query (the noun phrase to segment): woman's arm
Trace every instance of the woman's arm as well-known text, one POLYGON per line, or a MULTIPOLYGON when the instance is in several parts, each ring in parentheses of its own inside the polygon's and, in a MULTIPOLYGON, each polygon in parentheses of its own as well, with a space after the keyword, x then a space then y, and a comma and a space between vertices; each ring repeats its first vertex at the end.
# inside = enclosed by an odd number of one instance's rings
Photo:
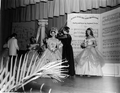
POLYGON ((58 39, 63 39, 67 38, 67 35, 61 35, 63 36, 59 36, 58 39))
POLYGON ((39 46, 39 44, 30 44, 29 50, 30 48, 30 50, 36 47, 37 46, 39 46))
POLYGON ((3 48, 8 48, 8 44, 6 42, 3 46, 3 48))
POLYGON ((61 43, 62 42, 58 40, 58 41, 55 51, 59 50, 62 54, 62 50, 63 44, 61 43))
POLYGON ((18 43, 17 39, 14 39, 15 46, 18 51, 19 49, 18 43))
POLYGON ((46 42, 46 46, 49 51, 53 52, 53 50, 51 50, 49 45, 50 41, 50 38, 49 38, 45 40, 46 42))

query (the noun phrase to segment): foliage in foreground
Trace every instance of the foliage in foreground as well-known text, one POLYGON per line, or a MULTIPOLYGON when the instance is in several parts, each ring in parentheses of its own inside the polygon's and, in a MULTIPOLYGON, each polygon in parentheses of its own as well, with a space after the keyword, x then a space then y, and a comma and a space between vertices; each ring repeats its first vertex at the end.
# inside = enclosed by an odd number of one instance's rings
POLYGON ((17 56, 15 62, 14 67, 12 63, 13 59, 12 57, 10 64, 11 63, 10 71, 8 71, 8 64, 9 60, 8 60, 6 65, 4 67, 3 64, 3 60, 1 60, 0 65, 0 93, 7 92, 16 91, 20 88, 32 81, 37 79, 41 77, 45 77, 48 76, 56 80, 61 81, 61 77, 62 78, 66 77, 66 74, 63 74, 64 70, 61 69, 66 66, 62 66, 63 61, 61 60, 59 60, 52 62, 47 63, 42 61, 42 60, 39 56, 39 55, 34 54, 29 62, 28 59, 29 55, 27 54, 24 55, 26 56, 21 56, 19 59, 17 56))

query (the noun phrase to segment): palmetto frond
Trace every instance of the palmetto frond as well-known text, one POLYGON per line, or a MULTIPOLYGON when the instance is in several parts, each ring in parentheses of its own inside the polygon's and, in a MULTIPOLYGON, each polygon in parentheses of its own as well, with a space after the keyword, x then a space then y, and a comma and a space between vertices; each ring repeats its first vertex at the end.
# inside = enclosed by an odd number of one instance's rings
POLYGON ((64 67, 66 67, 61 65, 63 62, 62 60, 59 60, 52 62, 47 63, 42 61, 43 60, 41 59, 45 57, 40 58, 39 59, 39 55, 34 54, 31 59, 29 63, 28 58, 29 57, 28 54, 25 54, 25 56, 21 56, 19 60, 18 61, 18 57, 16 58, 14 66, 12 65, 13 61, 12 63, 13 60, 11 60, 11 68, 9 72, 8 69, 8 65, 9 59, 6 66, 4 68, 3 65, 3 60, 1 61, 0 68, 0 92, 6 92, 15 91, 28 83, 40 77, 43 77, 48 76, 53 78, 54 79, 61 81, 61 78, 63 78, 67 75, 65 74, 63 74, 64 70, 61 69, 64 67))

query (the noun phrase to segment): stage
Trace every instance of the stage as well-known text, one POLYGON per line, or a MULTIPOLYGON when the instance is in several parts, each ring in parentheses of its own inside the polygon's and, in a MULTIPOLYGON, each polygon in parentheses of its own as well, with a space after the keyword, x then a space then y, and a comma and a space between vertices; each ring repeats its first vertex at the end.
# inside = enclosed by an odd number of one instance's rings
MULTIPOLYGON (((54 83, 51 79, 47 78, 40 78, 34 81, 33 81, 27 85, 25 86, 25 90, 23 91, 28 92, 30 92, 31 89, 31 93, 38 92, 39 92, 41 86, 44 82, 44 85, 42 89, 43 91, 43 93, 48 93, 49 89, 51 89, 51 93, 120 93, 120 78, 116 77, 93 77, 81 76, 83 77, 79 76, 75 76, 74 78, 69 78, 62 80, 65 82, 62 82, 54 83)), ((23 92, 21 88, 19 91, 22 92, 23 92)))

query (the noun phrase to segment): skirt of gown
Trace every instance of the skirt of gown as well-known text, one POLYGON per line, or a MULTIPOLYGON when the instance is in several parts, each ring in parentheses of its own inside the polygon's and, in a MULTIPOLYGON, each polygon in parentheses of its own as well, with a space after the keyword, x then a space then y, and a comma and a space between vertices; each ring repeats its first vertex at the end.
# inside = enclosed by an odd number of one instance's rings
POLYGON ((75 59, 75 64, 76 62, 75 67, 75 71, 77 75, 87 75, 102 76, 103 75, 102 68, 102 67, 104 64, 104 59, 102 55, 97 49, 92 47, 93 48, 88 48, 84 49, 81 53, 80 51, 80 55, 79 53, 78 55, 75 59))
POLYGON ((62 56, 59 50, 58 50, 54 52, 52 52, 48 49, 46 49, 42 55, 41 58, 41 62, 45 63, 44 64, 54 61, 61 60, 62 58, 62 56))
POLYGON ((37 51, 35 50, 30 50, 28 53, 28 60, 27 64, 28 66, 31 62, 32 59, 33 62, 34 63, 36 57, 38 56, 39 58, 39 55, 37 51))
POLYGON ((2 56, 4 65, 5 66, 8 60, 9 56, 9 49, 7 48, 3 50, 2 53, 1 58, 2 56))

